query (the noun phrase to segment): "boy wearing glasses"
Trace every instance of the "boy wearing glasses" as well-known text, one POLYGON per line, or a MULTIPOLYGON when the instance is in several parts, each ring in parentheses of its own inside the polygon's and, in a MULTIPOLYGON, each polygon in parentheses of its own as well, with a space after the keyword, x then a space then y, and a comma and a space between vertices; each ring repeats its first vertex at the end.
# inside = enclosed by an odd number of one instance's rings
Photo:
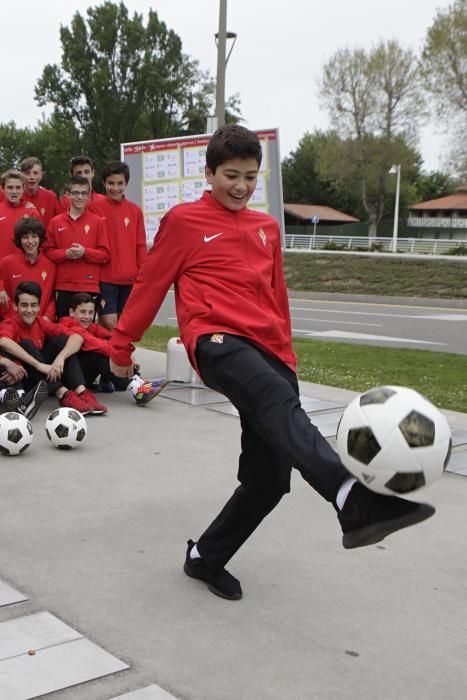
POLYGON ((98 216, 89 211, 87 207, 91 191, 89 182, 85 177, 76 175, 70 178, 69 191, 70 201, 69 210, 51 219, 47 232, 47 239, 42 248, 49 259, 57 264, 56 291, 56 308, 57 318, 67 316, 70 307, 71 297, 78 292, 88 292, 95 300, 99 295, 100 267, 110 259, 110 250, 105 222, 98 216))
MULTIPOLYGON (((85 155, 81 155, 72 158, 70 162, 70 167, 69 171, 70 177, 79 176, 85 177, 89 183, 90 189, 90 195, 86 205, 93 204, 105 197, 93 190, 93 181, 95 173, 92 159, 85 155)), ((70 205, 70 199, 68 194, 64 194, 61 199, 60 204, 62 211, 66 212, 70 205)))

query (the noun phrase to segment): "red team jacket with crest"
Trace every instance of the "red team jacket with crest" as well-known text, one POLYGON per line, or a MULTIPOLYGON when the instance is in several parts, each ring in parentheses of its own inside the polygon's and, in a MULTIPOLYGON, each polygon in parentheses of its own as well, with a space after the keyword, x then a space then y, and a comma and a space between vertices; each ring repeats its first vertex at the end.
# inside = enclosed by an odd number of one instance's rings
POLYGON ((290 315, 283 268, 279 225, 275 219, 267 214, 246 208, 234 213, 226 209, 207 191, 199 201, 175 206, 163 218, 152 248, 138 276, 136 283, 113 335, 112 344, 112 359, 120 366, 131 366, 132 339, 139 340, 146 329, 150 326, 172 283, 174 283, 177 314, 181 337, 192 362, 196 366, 194 354, 199 335, 223 332, 245 337, 275 356, 295 371, 295 356, 292 349, 290 315))
POLYGON ((31 281, 35 282, 40 286, 42 293, 39 314, 41 316, 45 315, 51 320, 55 318, 55 304, 54 295, 56 271, 56 265, 52 262, 40 251, 36 260, 33 264, 26 258, 23 252, 16 249, 15 253, 0 259, 0 291, 6 291, 10 299, 10 303, 6 305, 0 303, 0 315, 4 317, 12 315, 14 311, 13 307, 15 290, 20 282, 31 281))
POLYGON ((100 217, 86 209, 78 219, 74 219, 67 213, 60 214, 52 219, 47 230, 47 238, 43 245, 43 249, 48 258, 57 265, 57 271, 55 289, 62 291, 99 293, 99 283, 102 264, 109 260, 110 252, 107 231, 104 223, 100 217), (66 258, 66 250, 74 243, 80 243, 85 249, 85 253, 81 258, 75 259, 66 258))
POLYGON ((28 202, 26 203, 21 202, 18 206, 13 206, 6 199, 0 203, 0 258, 13 253, 18 250, 14 242, 14 227, 18 220, 23 217, 33 217, 40 220, 39 212, 28 202))
POLYGON ((72 317, 69 316, 60 318, 60 323, 66 330, 68 334, 76 333, 82 336, 84 341, 79 351, 87 352, 91 351, 99 353, 109 357, 111 348, 109 340, 112 336, 112 332, 96 323, 92 323, 85 329, 72 317))
POLYGON ((57 196, 54 191, 41 187, 39 187, 35 195, 31 195, 24 191, 23 200, 31 203, 36 209, 45 228, 47 229, 49 223, 52 218, 60 213, 61 211, 57 196))
POLYGON ((89 209, 105 220, 109 237, 111 256, 109 262, 102 267, 100 281, 120 285, 129 285, 134 283, 139 269, 147 256, 147 247, 143 213, 138 206, 124 197, 120 202, 116 202, 107 197, 91 202, 89 209))
POLYGON ((59 323, 53 323, 38 316, 32 326, 25 324, 15 311, 15 314, 0 323, 0 337, 8 338, 18 343, 24 340, 31 340, 35 347, 42 350, 49 338, 59 335, 72 335, 59 323))

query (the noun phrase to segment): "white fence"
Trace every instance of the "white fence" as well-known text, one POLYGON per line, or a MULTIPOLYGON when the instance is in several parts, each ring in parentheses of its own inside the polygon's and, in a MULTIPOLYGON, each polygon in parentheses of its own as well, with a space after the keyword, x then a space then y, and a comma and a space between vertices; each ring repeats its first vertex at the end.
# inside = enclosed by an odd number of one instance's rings
MULTIPOLYGON (((392 238, 383 237, 374 238, 351 236, 341 236, 305 235, 285 234, 285 249, 300 250, 311 250, 322 249, 330 246, 330 249, 338 250, 369 251, 373 249, 387 253, 392 252, 392 238)), ((442 255, 455 248, 462 246, 467 248, 467 240, 434 239, 418 238, 397 238, 397 251, 402 253, 442 255)))

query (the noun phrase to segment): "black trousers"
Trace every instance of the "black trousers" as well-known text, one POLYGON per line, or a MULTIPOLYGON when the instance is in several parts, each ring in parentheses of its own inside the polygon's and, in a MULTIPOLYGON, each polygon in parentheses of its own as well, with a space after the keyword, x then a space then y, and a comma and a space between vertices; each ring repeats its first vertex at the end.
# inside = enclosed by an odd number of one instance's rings
MULTIPOLYGON (((84 376, 76 354, 68 357, 64 364, 64 369, 61 380, 53 382, 47 381, 49 395, 53 395, 60 387, 65 386, 70 389, 74 389, 78 386, 84 383, 84 376)), ((42 350, 38 349, 31 340, 23 340, 18 344, 31 355, 41 362, 51 364, 67 342, 69 336, 63 335, 51 337, 42 350)), ((37 384, 40 380, 44 380, 45 376, 40 372, 30 365, 23 363, 29 374, 22 380, 24 388, 27 391, 37 384)))
POLYGON ((124 391, 128 385, 130 380, 126 378, 121 378, 114 375, 110 370, 110 361, 108 357, 95 351, 79 351, 78 357, 85 379, 86 386, 91 386, 95 379, 100 375, 102 381, 108 382, 112 382, 117 390, 124 391))
POLYGON ((264 518, 278 503, 284 494, 290 491, 291 467, 297 468, 305 480, 326 500, 334 502, 340 485, 349 475, 336 453, 301 408, 296 374, 277 358, 267 353, 242 337, 224 334, 222 343, 211 342, 211 335, 199 337, 196 350, 196 358, 201 377, 207 386, 226 395, 239 412, 242 430, 238 477, 240 484, 219 514, 197 541, 198 550, 210 569, 215 570, 222 568, 252 533, 264 518))

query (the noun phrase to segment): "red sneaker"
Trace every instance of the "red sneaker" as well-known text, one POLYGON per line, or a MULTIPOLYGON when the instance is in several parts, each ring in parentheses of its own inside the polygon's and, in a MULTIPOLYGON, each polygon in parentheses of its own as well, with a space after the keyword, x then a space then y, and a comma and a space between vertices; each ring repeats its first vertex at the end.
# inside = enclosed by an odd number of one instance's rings
POLYGON ((98 401, 96 397, 89 389, 86 389, 78 395, 78 398, 84 402, 88 407, 90 414, 104 414, 108 412, 108 408, 103 404, 98 401))
POLYGON ((59 401, 61 407, 71 408, 76 410, 84 415, 89 414, 91 410, 87 403, 84 402, 79 395, 77 395, 73 390, 68 390, 59 401))

